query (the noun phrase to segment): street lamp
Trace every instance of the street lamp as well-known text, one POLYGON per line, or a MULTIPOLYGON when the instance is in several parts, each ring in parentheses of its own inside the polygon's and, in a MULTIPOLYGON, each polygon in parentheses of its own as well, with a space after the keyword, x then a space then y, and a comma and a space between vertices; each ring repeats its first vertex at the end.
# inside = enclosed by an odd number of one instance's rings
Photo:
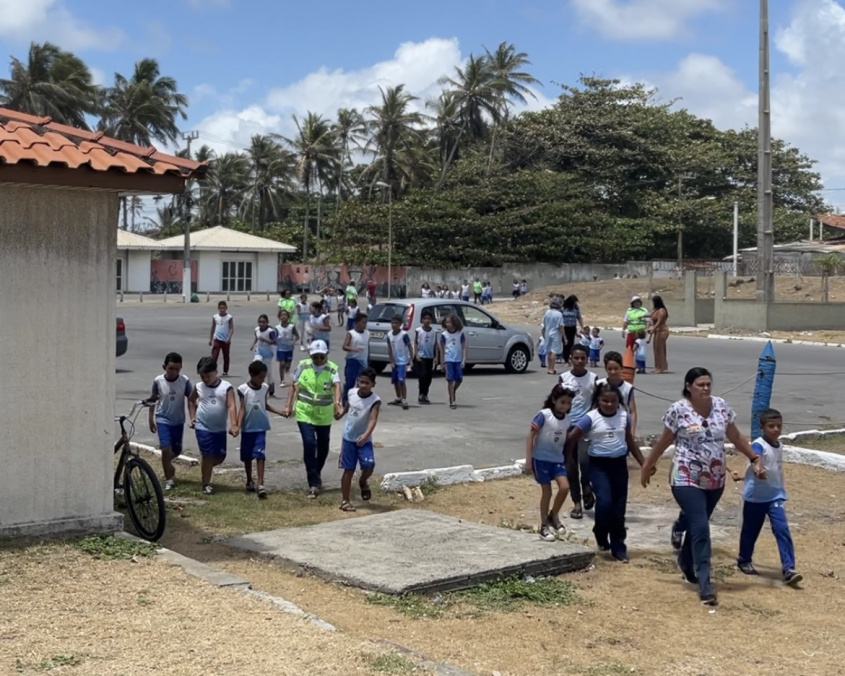
POLYGON ((375 185, 388 190, 389 212, 388 252, 388 288, 387 297, 390 301, 392 293, 392 188, 388 183, 381 181, 375 183, 375 185))

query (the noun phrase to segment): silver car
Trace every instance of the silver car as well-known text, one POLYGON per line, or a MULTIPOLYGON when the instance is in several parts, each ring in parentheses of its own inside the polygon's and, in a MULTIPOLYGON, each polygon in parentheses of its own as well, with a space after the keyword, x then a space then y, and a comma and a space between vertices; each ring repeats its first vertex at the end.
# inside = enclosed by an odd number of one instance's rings
POLYGON ((378 302, 368 313, 368 329, 370 333, 369 356, 370 365, 380 374, 389 362, 385 336, 391 329, 390 320, 396 315, 402 319, 403 329, 411 335, 412 341, 415 329, 421 325, 421 317, 425 312, 433 315, 432 326, 440 333, 442 320, 449 314, 455 313, 462 321, 467 342, 466 370, 478 364, 502 364, 509 373, 524 373, 533 358, 533 340, 527 332, 514 328, 508 328, 486 309, 464 301, 436 298, 411 298, 378 302))

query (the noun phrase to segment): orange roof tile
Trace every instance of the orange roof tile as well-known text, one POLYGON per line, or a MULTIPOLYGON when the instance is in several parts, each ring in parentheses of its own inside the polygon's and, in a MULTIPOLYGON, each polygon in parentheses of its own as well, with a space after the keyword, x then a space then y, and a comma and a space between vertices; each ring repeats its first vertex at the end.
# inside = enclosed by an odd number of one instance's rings
POLYGON ((0 164, 10 164, 29 163, 36 166, 60 166, 72 169, 87 167, 96 171, 129 174, 173 175, 185 178, 203 176, 207 168, 207 164, 162 153, 152 146, 144 147, 104 136, 103 132, 84 130, 53 122, 49 117, 39 117, 0 107, 0 164))
POLYGON ((821 223, 825 226, 845 230, 845 215, 833 214, 821 214, 814 217, 816 221, 821 223))

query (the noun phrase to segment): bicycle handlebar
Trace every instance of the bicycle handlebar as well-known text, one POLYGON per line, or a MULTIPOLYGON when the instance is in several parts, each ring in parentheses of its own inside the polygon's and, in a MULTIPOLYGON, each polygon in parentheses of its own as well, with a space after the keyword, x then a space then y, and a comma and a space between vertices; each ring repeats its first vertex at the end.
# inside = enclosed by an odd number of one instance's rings
POLYGON ((155 403, 149 399, 144 399, 134 403, 132 408, 128 415, 117 416, 114 418, 115 422, 122 422, 128 420, 134 420, 141 409, 152 406, 155 403))

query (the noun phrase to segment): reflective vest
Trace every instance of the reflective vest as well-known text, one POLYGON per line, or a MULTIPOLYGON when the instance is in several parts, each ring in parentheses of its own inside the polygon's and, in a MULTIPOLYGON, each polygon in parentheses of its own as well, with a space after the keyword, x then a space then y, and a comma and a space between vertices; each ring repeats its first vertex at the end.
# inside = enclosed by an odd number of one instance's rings
POLYGON ((312 362, 308 359, 301 362, 302 369, 297 382, 299 388, 295 411, 296 421, 321 426, 331 425, 334 419, 334 397, 333 378, 338 371, 337 365, 327 360, 325 367, 319 373, 314 370, 312 362))
POLYGON ((482 292, 482 285, 480 282, 476 281, 473 285, 473 289, 474 293, 479 294, 482 292))
POLYGON ((278 304, 280 309, 284 310, 288 313, 290 317, 295 318, 296 312, 296 301, 291 298, 281 298, 278 304))
POLYGON ((348 300, 357 299, 358 295, 357 288, 352 285, 348 285, 346 288, 346 296, 348 300))
POLYGON ((648 313, 647 309, 641 307, 639 308, 629 308, 626 313, 627 327, 628 332, 646 329, 646 317, 648 313))

